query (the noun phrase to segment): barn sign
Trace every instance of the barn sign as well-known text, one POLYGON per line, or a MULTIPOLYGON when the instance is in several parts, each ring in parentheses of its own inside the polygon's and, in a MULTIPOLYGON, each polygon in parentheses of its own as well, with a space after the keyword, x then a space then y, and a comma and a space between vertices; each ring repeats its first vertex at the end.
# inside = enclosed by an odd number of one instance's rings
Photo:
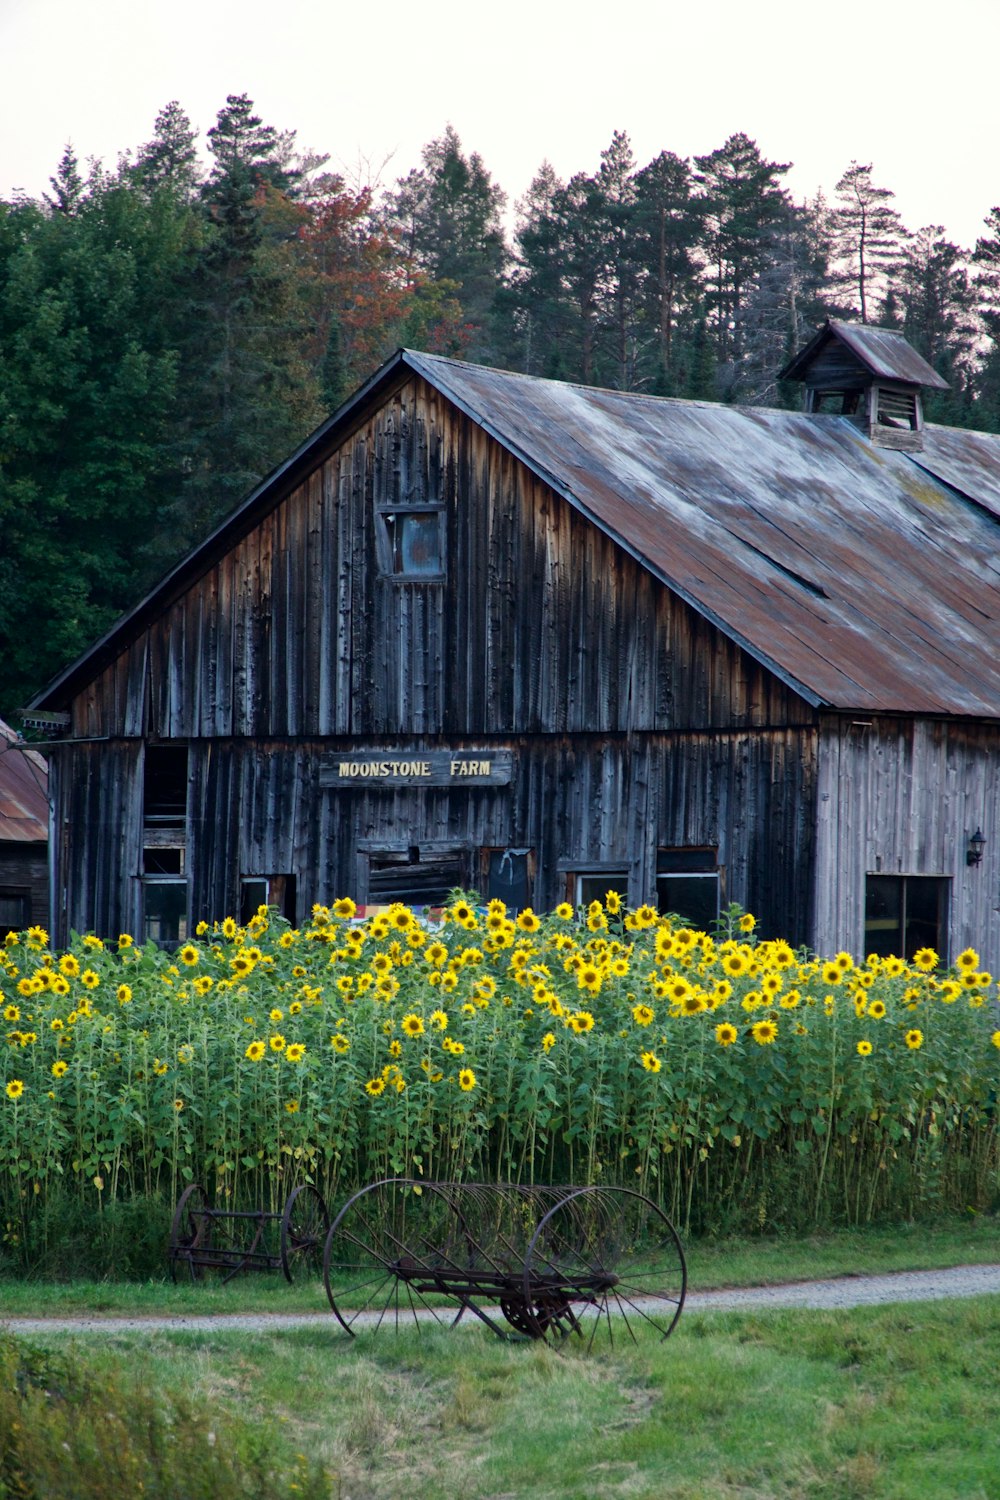
POLYGON ((320 761, 320 785, 339 789, 378 786, 394 787, 419 785, 431 787, 487 785, 499 786, 511 784, 513 757, 511 750, 467 750, 369 751, 325 754, 320 761))

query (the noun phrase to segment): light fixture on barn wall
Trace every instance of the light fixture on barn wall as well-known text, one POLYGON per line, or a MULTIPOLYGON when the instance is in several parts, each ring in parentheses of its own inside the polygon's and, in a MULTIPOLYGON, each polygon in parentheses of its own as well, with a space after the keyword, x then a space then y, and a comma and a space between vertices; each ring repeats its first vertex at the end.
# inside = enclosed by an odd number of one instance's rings
POLYGON ((966 854, 967 866, 977 866, 981 863, 986 840, 978 825, 975 833, 970 837, 966 854))

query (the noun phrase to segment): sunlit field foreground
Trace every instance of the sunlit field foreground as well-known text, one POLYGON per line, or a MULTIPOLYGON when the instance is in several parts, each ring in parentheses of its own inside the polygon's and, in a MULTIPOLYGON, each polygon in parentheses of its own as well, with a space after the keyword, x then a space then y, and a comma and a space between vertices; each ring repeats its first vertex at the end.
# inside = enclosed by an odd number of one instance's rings
POLYGON ((685 1314, 670 1340, 624 1341, 597 1358, 574 1339, 560 1349, 528 1342, 502 1343, 484 1329, 337 1337, 334 1321, 293 1331, 200 1332, 160 1329, 80 1340, 71 1352, 59 1331, 45 1337, 49 1354, 0 1337, 0 1431, 11 1434, 0 1458, 0 1479, 31 1500, 101 1500, 109 1494, 254 1500, 292 1494, 312 1500, 432 1500, 458 1493, 470 1500, 613 1500, 745 1500, 777 1496, 808 1500, 986 1500, 995 1495, 1000 1455, 1000 1390, 996 1378, 1000 1297, 817 1313, 685 1314))
POLYGON ((913 959, 817 957, 778 941, 756 941, 752 916, 732 910, 716 935, 695 931, 644 907, 624 913, 613 893, 580 913, 565 905, 545 917, 454 900, 438 929, 397 905, 360 922, 349 899, 313 909, 311 924, 298 931, 263 908, 245 928, 230 919, 205 925, 176 953, 85 936, 55 954, 40 928, 8 936, 0 964, 6 1047, 0 1114, 0 1215, 4 1265, 56 1269, 73 1245, 72 1269, 146 1271, 160 1258, 173 1204, 186 1183, 198 1180, 219 1203, 279 1210, 293 1184, 310 1180, 334 1207, 351 1191, 382 1176, 625 1184, 655 1198, 685 1235, 799 1228, 995 1208, 998 1194, 997 1091, 1000 1073, 996 986, 970 948, 945 972, 929 949, 913 959))

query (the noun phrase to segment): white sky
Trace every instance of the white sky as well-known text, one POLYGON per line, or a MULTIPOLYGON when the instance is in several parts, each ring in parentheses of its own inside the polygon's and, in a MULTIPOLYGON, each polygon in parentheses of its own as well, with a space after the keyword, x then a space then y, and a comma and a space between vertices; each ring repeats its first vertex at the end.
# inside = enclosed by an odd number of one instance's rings
POLYGON ((770 159, 795 163, 785 182, 797 199, 832 190, 851 159, 872 163, 875 183, 895 191, 896 205, 910 229, 940 223, 958 244, 972 246, 988 210, 1000 201, 1000 87, 1000 0, 910 0, 910 4, 819 6, 797 0, 610 0, 509 0, 500 8, 462 0, 382 0, 378 5, 313 0, 0 0, 0 196, 44 193, 68 140, 82 163, 95 156, 109 165, 150 138, 158 110, 175 98, 203 136, 230 94, 248 93, 266 124, 296 131, 298 147, 330 152, 333 166, 354 168, 362 157, 377 166, 392 153, 382 179, 389 183, 418 163, 421 146, 453 123, 467 151, 476 150, 512 201, 522 194, 545 156, 561 176, 595 170, 615 128, 628 131, 639 166, 665 148, 683 156, 712 152, 734 131, 746 131, 770 159))

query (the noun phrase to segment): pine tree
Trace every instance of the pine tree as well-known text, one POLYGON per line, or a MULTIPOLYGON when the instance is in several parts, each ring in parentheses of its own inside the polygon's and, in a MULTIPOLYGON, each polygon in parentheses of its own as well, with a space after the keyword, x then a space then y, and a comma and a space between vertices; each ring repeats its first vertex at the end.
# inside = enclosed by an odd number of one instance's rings
POLYGON ((702 191, 708 308, 714 316, 719 361, 739 360, 743 351, 743 307, 767 258, 769 237, 786 209, 788 198, 779 181, 791 164, 766 161, 755 142, 741 132, 730 136, 722 147, 709 155, 694 157, 698 173, 695 179, 702 191))
POLYGON ((982 353, 976 381, 977 397, 975 405, 976 423, 992 431, 1000 431, 1000 206, 994 206, 984 220, 986 232, 977 241, 972 257, 975 268, 973 286, 977 309, 985 335, 985 348, 982 353))
POLYGON ((466 331, 466 350, 470 358, 485 359, 492 357, 495 341, 494 321, 495 305, 507 261, 501 218, 505 197, 476 152, 467 157, 457 134, 449 124, 443 136, 425 145, 420 166, 398 182, 396 191, 388 196, 385 207, 389 220, 396 228, 411 282, 415 284, 423 277, 435 282, 448 281, 461 306, 466 331))
POLYGON ((869 322, 879 299, 885 299, 892 276, 900 263, 907 233, 899 215, 890 205, 895 195, 888 189, 876 187, 872 181, 872 165, 853 161, 836 185, 836 205, 833 212, 835 255, 840 267, 836 283, 851 300, 863 323, 869 322))
POLYGON ((902 330, 906 338, 950 385, 950 392, 928 392, 924 406, 929 420, 964 426, 969 419, 976 358, 975 298, 965 265, 965 252, 944 237, 943 226, 924 227, 909 241, 899 273, 899 296, 903 314, 902 330))
POLYGON ((693 195, 693 182, 689 163, 668 151, 663 151, 636 175, 635 251, 646 273, 645 286, 648 310, 657 345, 657 372, 654 390, 660 394, 673 394, 672 390, 657 388, 670 386, 674 359, 673 336, 680 309, 697 300, 700 263, 697 248, 702 219, 693 195))
POLYGON ((135 181, 150 193, 165 188, 186 202, 192 200, 199 178, 196 136, 188 117, 177 101, 171 101, 156 116, 153 139, 140 148, 133 171, 135 181))

